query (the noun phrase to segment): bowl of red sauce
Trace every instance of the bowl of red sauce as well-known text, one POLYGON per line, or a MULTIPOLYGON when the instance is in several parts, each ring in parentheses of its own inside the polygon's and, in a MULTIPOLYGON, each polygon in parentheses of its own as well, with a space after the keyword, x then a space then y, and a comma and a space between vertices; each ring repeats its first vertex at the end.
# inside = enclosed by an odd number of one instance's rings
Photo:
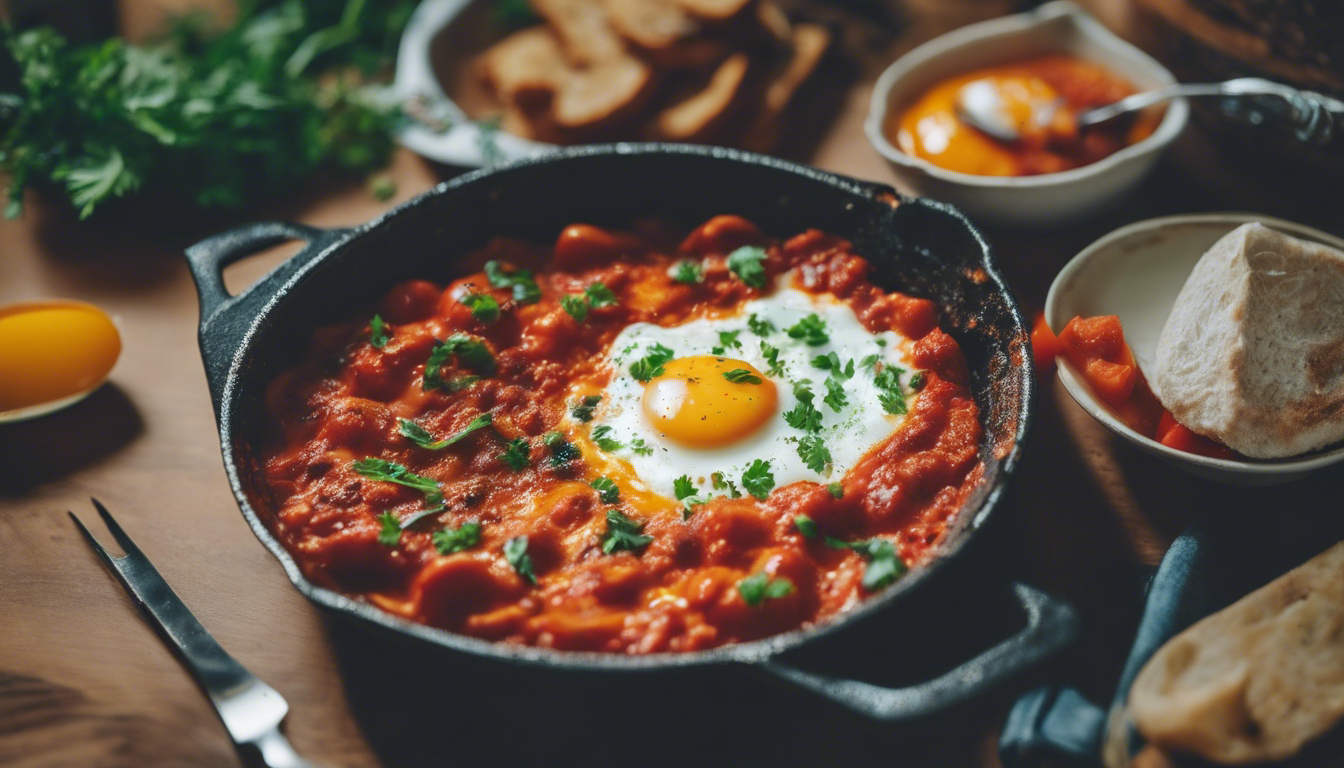
POLYGON ((1060 0, 1030 12, 971 25, 925 43, 894 62, 877 81, 864 130, 875 148, 888 160, 902 182, 919 193, 952 202, 980 222, 1025 229, 1049 228, 1079 221, 1119 203, 1151 171, 1164 148, 1180 134, 1188 118, 1188 105, 1179 99, 1162 108, 1079 130, 1072 117, 1085 109, 1111 103, 1133 93, 1172 84, 1175 77, 1152 58, 1115 35, 1071 2, 1060 0), (1039 128, 1010 143, 991 137, 962 120, 956 107, 959 93, 969 85, 993 91, 1010 109, 1045 103, 1058 105, 1039 128))

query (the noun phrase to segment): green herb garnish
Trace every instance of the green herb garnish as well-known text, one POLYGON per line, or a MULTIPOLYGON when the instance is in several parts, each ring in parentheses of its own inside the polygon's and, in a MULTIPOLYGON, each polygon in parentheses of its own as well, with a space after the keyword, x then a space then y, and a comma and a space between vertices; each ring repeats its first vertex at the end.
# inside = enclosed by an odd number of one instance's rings
POLYGON ((437 451, 459 442, 479 430, 490 426, 493 422, 492 414, 487 412, 476 417, 464 428, 448 438, 436 441, 430 433, 414 422, 404 419, 399 419, 399 430, 401 434, 418 446, 428 450, 437 451))
POLYGON ((841 499, 843 496, 843 487, 841 483, 837 482, 832 482, 826 487, 831 496, 836 499, 841 499))
POLYGON ((854 361, 850 359, 846 365, 842 365, 836 352, 832 351, 827 355, 814 357, 811 364, 817 368, 828 371, 839 380, 849 380, 853 375, 855 370, 854 361))
POLYGON ((743 246, 730 253, 727 259, 727 267, 745 284, 756 289, 765 289, 767 282, 767 274, 762 262, 767 258, 766 250, 758 246, 743 246))
POLYGON ((794 521, 794 525, 801 535, 808 539, 816 539, 819 535, 819 530, 815 520, 804 514, 795 515, 794 521))
POLYGON ((653 454, 654 450, 646 441, 641 438, 635 437, 630 442, 630 448, 636 455, 649 456, 653 454))
POLYGON ((475 521, 465 523, 456 529, 446 527, 442 530, 432 534, 431 541, 441 555, 446 555, 467 550, 479 544, 481 540, 482 525, 475 521))
POLYGON ((528 538, 525 534, 510 539, 503 545, 503 551, 506 561, 515 571, 521 577, 526 581, 535 586, 538 582, 531 557, 527 554, 528 544, 528 538))
POLYGON ((585 288, 585 297, 592 308, 601 308, 614 305, 618 302, 614 293, 604 284, 600 282, 594 282, 585 288))
POLYGON ((590 422, 594 416, 595 409, 602 399, 602 395, 588 395, 581 398, 579 402, 572 407, 571 411, 571 415, 577 420, 584 423, 590 422))
POLYGON ((807 381, 794 381, 793 386, 793 393, 798 402, 794 408, 784 413, 785 420, 791 427, 807 432, 818 432, 821 428, 822 414, 813 404, 814 396, 807 381))
POLYGON ((590 486, 599 492, 599 497, 604 503, 613 504, 619 503, 619 488, 615 482, 605 477, 599 477, 590 482, 590 486))
POLYGON ((927 378, 924 371, 916 371, 911 377, 909 381, 909 388, 917 392, 922 390, 926 383, 927 378))
POLYGON ((876 364, 881 358, 879 354, 875 353, 863 358, 860 364, 860 367, 871 370, 874 370, 876 364))
POLYGON ((808 346, 819 346, 825 344, 830 340, 825 323, 821 319, 818 314, 813 313, 803 318, 787 329, 787 333, 791 338, 803 340, 808 346))
POLYGON ((795 588, 792 582, 786 578, 779 578, 771 579, 768 574, 762 571, 751 575, 739 581, 737 587, 739 594, 747 605, 753 607, 758 607, 767 599, 778 599, 792 594, 795 588))
POLYGON ((637 553, 654 539, 650 536, 642 534, 643 524, 635 522, 617 510, 611 509, 606 512, 607 530, 603 540, 602 548, 604 553, 609 554, 619 550, 624 550, 637 553))
POLYGON ((742 331, 722 331, 718 333, 720 344, 725 348, 741 350, 742 346, 738 337, 742 331))
POLYGON ((552 452, 551 459, 552 466, 559 467, 579 458, 582 454, 577 447, 570 442, 559 432, 548 432, 543 439, 552 452))
POLYGON ((757 459, 750 465, 741 478, 743 487, 746 491, 756 498, 762 500, 766 499, 776 484, 768 461, 757 459))
POLYGON ((850 549, 856 552, 868 562, 861 581, 865 590, 872 592, 891 584, 906 572, 908 568, 896 552, 893 544, 889 540, 878 538, 855 542, 847 542, 831 537, 826 537, 825 542, 828 546, 838 549, 850 549))
POLYGON ((823 398, 823 402, 830 407, 833 411, 838 412, 848 403, 847 396, 840 382, 833 377, 828 377, 824 383, 827 390, 827 395, 823 398))
POLYGON ((370 336, 369 341, 372 346, 379 349, 383 348, 390 339, 390 335, 387 331, 386 326, 380 315, 376 314, 372 318, 369 325, 370 331, 370 336))
POLYGON ((623 449, 625 444, 607 436, 612 432, 612 428, 608 425, 600 425, 592 430, 591 437, 594 443, 603 450, 609 452, 614 452, 623 449))
POLYGON ((439 493, 439 483, 431 478, 413 473, 403 465, 378 458, 366 458, 353 462, 352 467, 355 472, 374 480, 394 483, 420 491, 428 496, 439 493))
POLYGON ((696 490, 694 485, 688 475, 682 475, 674 480, 674 493, 678 501, 681 501, 696 494, 696 490))
POLYGON ((585 322, 587 318, 589 309, 589 305, 582 296, 576 295, 567 295, 560 298, 560 303, 563 309, 577 322, 581 324, 585 322))
MULTIPOLYGON (((456 391, 464 386, 455 380, 444 380, 441 375, 442 368, 450 358, 455 356, 459 364, 483 376, 493 375, 497 369, 495 359, 484 342, 462 333, 452 335, 448 340, 439 342, 432 350, 425 367, 422 388, 427 391, 432 389, 456 391)), ((473 378, 467 384, 473 383, 477 379, 473 378)))
POLYGON ((500 313, 499 304, 493 296, 483 293, 471 293, 462 297, 460 302, 470 310, 473 318, 485 325, 490 325, 498 320, 500 313))
POLYGON ((783 365, 778 359, 780 350, 764 341, 760 344, 761 353, 766 359, 769 365, 767 375, 774 377, 784 376, 785 371, 783 365))
POLYGON ((511 288, 514 300, 522 304, 535 303, 541 299, 541 291, 530 270, 520 269, 507 272, 498 260, 490 260, 483 267, 488 280, 494 288, 511 288))
POLYGON ((399 520, 392 512, 385 512, 378 515, 376 519, 381 524, 381 529, 378 535, 378 542, 384 546, 393 547, 399 545, 402 529, 399 520))
POLYGON ((744 383, 754 385, 758 385, 762 384, 762 379, 746 369, 738 368, 722 373, 723 377, 731 383, 744 383))
POLYGON ((530 448, 526 439, 520 437, 506 442, 504 451, 500 455, 500 459, 514 471, 519 471, 530 465, 530 448))
POLYGON ((703 274, 701 268, 693 262, 689 261, 682 261, 677 264, 672 278, 677 282, 687 284, 694 284, 702 282, 703 278, 703 274))
POLYGON ((763 337, 765 337, 776 330, 772 322, 767 319, 760 319, 754 314, 750 314, 748 318, 748 327, 753 334, 763 337))
POLYGON ((815 435, 809 435, 798 441, 797 448, 798 455, 813 472, 822 473, 827 465, 832 462, 831 454, 819 436, 815 435))
POLYGON ((881 405, 886 412, 892 414, 905 414, 908 408, 900 382, 900 375, 903 371, 900 367, 887 365, 874 376, 874 382, 879 391, 878 397, 881 405))
POLYGON ((664 372, 664 364, 672 359, 676 355, 672 350, 660 344, 654 343, 647 355, 630 366, 630 372, 635 379, 645 383, 656 377, 661 376, 664 372))

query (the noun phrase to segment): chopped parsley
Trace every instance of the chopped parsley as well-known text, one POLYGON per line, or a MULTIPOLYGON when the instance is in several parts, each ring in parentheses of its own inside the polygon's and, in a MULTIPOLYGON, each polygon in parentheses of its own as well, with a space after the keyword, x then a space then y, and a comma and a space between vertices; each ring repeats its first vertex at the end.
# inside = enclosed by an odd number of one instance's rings
POLYGON ((594 443, 600 448, 605 451, 612 452, 622 449, 625 444, 607 436, 611 433, 612 429, 609 425, 600 425, 592 430, 591 436, 594 443))
POLYGON ((791 338, 803 340, 808 346, 819 346, 825 344, 830 340, 825 323, 821 319, 818 314, 814 313, 801 319, 795 324, 787 329, 787 333, 791 338))
POLYGON ((832 461, 832 456, 820 437, 816 435, 808 435, 799 440, 797 446, 798 455, 812 471, 821 474, 832 461))
POLYGON ((843 367, 836 352, 832 351, 827 355, 814 357, 811 364, 819 369, 828 371, 839 380, 849 380, 853 375, 855 370, 854 361, 850 360, 843 367))
POLYGON ((491 285, 497 288, 511 288, 513 299, 522 304, 528 304, 535 303, 541 299, 541 291, 530 270, 517 269, 507 273, 499 261, 491 260, 484 265, 484 271, 491 285))
POLYGON ((630 445, 631 450, 637 455, 644 456, 651 456, 654 451, 653 447, 649 445, 643 438, 636 437, 631 440, 630 445))
POLYGON ((448 391, 458 391, 478 379, 471 377, 464 377, 470 380, 464 384, 459 380, 444 380, 441 376, 442 367, 448 362, 449 358, 455 356, 459 364, 475 373, 486 376, 493 375, 496 369, 496 363, 492 354, 483 341, 458 332, 445 341, 440 341, 431 352, 425 367, 422 388, 426 391, 433 389, 448 391))
POLYGON ((443 440, 434 440, 431 434, 415 422, 405 419, 399 419, 399 430, 402 435, 421 448, 434 451, 440 450, 461 441, 475 432, 491 425, 493 421, 492 413, 487 412, 476 417, 464 428, 455 434, 443 440))
POLYGON ((755 498, 762 500, 766 499, 776 484, 768 461, 755 459, 741 477, 743 488, 755 498))
POLYGON ((741 497, 741 493, 733 482, 725 478, 721 472, 716 472, 711 474, 711 485, 714 490, 728 490, 730 498, 736 499, 741 497))
POLYGON ((892 414, 905 414, 908 408, 900 382, 900 375, 904 370, 895 366, 885 366, 874 376, 874 382, 879 391, 878 397, 881 405, 886 412, 892 414))
POLYGON ((807 381, 794 381, 793 386, 793 393, 799 403, 792 409, 784 413, 785 421, 793 428, 813 433, 821 429, 822 414, 813 404, 814 396, 807 381))
POLYGON ((677 500, 681 501, 696 494, 696 488, 688 475, 682 475, 674 480, 674 492, 677 500))
POLYGON ((635 522, 614 508, 606 512, 607 528, 602 545, 603 552, 609 554, 621 550, 637 553, 654 539, 650 536, 642 534, 643 524, 635 522))
POLYGON ((767 277, 763 262, 767 256, 765 249, 758 246, 743 246, 730 253, 727 259, 727 266, 743 283, 753 288, 762 289, 766 287, 767 277))
POLYGON ((860 364, 860 367, 871 370, 873 370, 878 362, 881 358, 879 354, 875 353, 863 358, 860 364))
POLYGON ((590 486, 598 491, 600 499, 605 503, 614 504, 619 503, 619 489, 615 482, 605 477, 599 477, 590 482, 590 486))
POLYGON ((793 583, 786 578, 779 578, 771 579, 768 574, 763 571, 751 575, 739 581, 737 587, 739 594, 747 605, 753 607, 758 607, 767 599, 778 599, 792 594, 795 590, 793 583))
POLYGON ((841 499, 844 493, 842 484, 838 482, 832 482, 826 487, 831 496, 836 499, 841 499))
POLYGON ((389 547, 394 547, 399 544, 402 530, 399 520, 392 512, 385 512, 377 516, 377 521, 381 524, 381 529, 378 535, 378 542, 383 545, 389 547))
POLYGON ((577 322, 581 324, 585 322, 587 318, 589 309, 589 305, 582 296, 576 295, 567 295, 560 298, 560 303, 564 310, 577 322))
POLYGON ((431 538, 433 544, 439 553, 445 555, 464 551, 480 544, 482 527, 480 523, 473 521, 464 523, 457 529, 446 527, 442 530, 434 533, 431 538))
POLYGON ((794 526, 804 538, 811 539, 816 539, 820 535, 818 527, 815 521, 807 515, 803 514, 795 515, 794 522, 794 526))
POLYGON ((677 282, 687 284, 694 284, 702 282, 703 278, 703 274, 701 269, 698 265, 691 261, 681 261, 677 265, 673 274, 673 279, 677 282))
POLYGON ((827 395, 823 398, 823 402, 830 407, 833 411, 838 412, 848 403, 847 396, 840 382, 832 376, 827 378, 824 383, 827 390, 827 395))
MULTIPOLYGON (((413 473, 403 465, 377 458, 366 458, 353 462, 352 467, 357 473, 374 480, 399 484, 419 491, 429 496, 439 494, 439 484, 434 479, 413 473)), ((436 499, 433 503, 439 503, 436 499)))
POLYGON ((887 586, 895 581, 909 569, 896 552, 891 540, 876 538, 852 543, 826 536, 825 544, 838 549, 850 549, 856 552, 868 562, 861 583, 865 590, 872 592, 887 586))
POLYGON ((375 314, 369 323, 370 333, 369 341, 372 346, 379 349, 383 348, 390 339, 390 335, 387 331, 386 326, 380 315, 375 314))
POLYGON ((911 377, 908 384, 912 390, 918 392, 925 386, 927 377, 924 371, 916 371, 911 377))
POLYGON ((507 562, 519 576, 534 586, 538 583, 531 557, 527 554, 528 544, 528 538, 525 534, 510 539, 503 545, 503 553, 507 562))
POLYGON ((637 361, 630 366, 630 372, 635 379, 645 383, 656 377, 661 376, 664 372, 664 364, 674 358, 675 352, 660 344, 655 343, 645 357, 637 361))
POLYGON ((758 318, 754 313, 749 315, 748 320, 748 327, 753 334, 763 337, 765 337, 776 330, 771 320, 758 318))
POLYGON ((552 451, 551 461, 552 466, 562 466, 580 457, 582 453, 558 431, 552 431, 543 436, 544 442, 552 451))
POLYGON ((519 471, 530 465, 530 448, 525 438, 520 437, 506 442, 504 451, 500 455, 500 459, 508 466, 515 471, 519 471))
POLYGON ((762 355, 765 357, 769 365, 767 374, 773 377, 783 376, 785 372, 783 365, 778 359, 780 350, 764 341, 762 341, 760 345, 762 355))
POLYGON ((614 305, 618 302, 614 293, 604 284, 600 282, 594 282, 586 287, 584 293, 586 299, 592 308, 601 308, 614 305))
POLYGON ((741 350, 742 346, 738 338, 741 332, 742 331, 719 331, 718 336, 721 344, 724 348, 741 350))
POLYGON ((581 398, 571 409, 571 415, 577 420, 583 423, 589 422, 593 419, 595 409, 602 399, 602 395, 588 395, 581 398))
POLYGON ((500 306, 493 296, 483 293, 469 293, 461 298, 460 302, 470 310, 473 318, 485 325, 490 325, 497 321, 500 315, 500 306))
POLYGON ((738 368, 722 373, 723 377, 731 383, 742 383, 754 385, 758 385, 762 384, 762 379, 746 369, 742 368, 738 368))

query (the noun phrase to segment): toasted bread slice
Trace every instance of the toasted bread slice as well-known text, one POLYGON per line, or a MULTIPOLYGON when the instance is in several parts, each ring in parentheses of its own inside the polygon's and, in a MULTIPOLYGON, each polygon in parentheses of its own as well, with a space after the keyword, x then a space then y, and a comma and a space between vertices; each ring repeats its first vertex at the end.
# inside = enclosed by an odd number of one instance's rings
POLYGON ((710 21, 720 22, 735 18, 747 11, 755 0, 679 0, 682 7, 693 16, 710 21))
POLYGON ((550 97, 563 83, 562 74, 568 66, 559 40, 551 30, 544 26, 534 26, 514 33, 487 50, 482 59, 482 71, 486 80, 503 102, 518 104, 534 104, 550 97))
POLYGON ((751 65, 751 59, 747 54, 739 52, 728 57, 718 66, 706 83, 683 98, 674 102, 658 114, 651 127, 652 136, 662 140, 679 141, 705 141, 717 126, 727 119, 732 107, 742 99, 751 65))
POLYGON ((531 0, 532 6, 549 24, 561 41, 565 52, 571 62, 579 66, 587 66, 602 62, 609 62, 626 55, 625 45, 612 26, 606 7, 602 0, 531 0))
POLYGON ((570 70, 552 102, 552 114, 557 129, 590 134, 608 129, 632 116, 642 108, 656 86, 654 73, 643 61, 628 55, 623 56, 587 67, 570 70))
POLYGON ((621 35, 636 46, 645 50, 659 50, 671 47, 700 31, 700 26, 680 4, 677 0, 605 0, 605 5, 612 27, 621 35))
POLYGON ((745 148, 757 151, 769 151, 778 142, 779 119, 805 81, 816 71, 832 42, 832 33, 825 26, 803 23, 793 27, 790 52, 765 77, 759 100, 753 110, 755 116, 742 135, 741 143, 745 148))

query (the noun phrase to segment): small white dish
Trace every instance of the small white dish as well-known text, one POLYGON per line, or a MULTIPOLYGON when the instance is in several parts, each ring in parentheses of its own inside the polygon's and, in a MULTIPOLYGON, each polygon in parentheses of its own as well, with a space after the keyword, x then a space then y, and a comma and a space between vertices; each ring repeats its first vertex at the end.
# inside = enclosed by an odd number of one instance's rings
MULTIPOLYGON (((1241 225, 1252 221, 1293 236, 1344 249, 1344 240, 1307 226, 1269 217, 1240 212, 1166 217, 1137 222, 1111 232, 1084 249, 1063 268, 1052 283, 1046 300, 1045 317, 1049 326, 1059 332, 1074 316, 1116 315, 1120 318, 1126 339, 1142 371, 1151 369, 1157 341, 1178 295, 1197 261, 1219 238, 1241 225)), ((1249 486, 1273 485, 1299 479, 1314 470, 1344 460, 1344 446, 1280 460, 1234 460, 1210 458, 1172 449, 1131 429, 1119 419, 1109 405, 1095 395, 1087 383, 1061 357, 1058 367, 1059 377, 1074 400, 1093 417, 1134 445, 1192 474, 1232 485, 1249 486)))
POLYGON ((960 206, 973 220, 1019 229, 1043 229, 1080 221, 1120 202, 1156 164, 1162 150, 1178 136, 1187 122, 1189 107, 1184 100, 1173 100, 1152 135, 1095 163, 1065 172, 1021 177, 978 176, 946 170, 902 152, 887 137, 884 129, 889 115, 899 113, 935 84, 972 70, 1039 55, 1066 53, 1097 63, 1128 80, 1141 91, 1175 83, 1173 75, 1152 58, 1115 35, 1071 1, 1057 0, 1028 12, 966 26, 925 43, 896 60, 876 81, 864 130, 872 144, 888 161, 899 178, 918 193, 960 206))

